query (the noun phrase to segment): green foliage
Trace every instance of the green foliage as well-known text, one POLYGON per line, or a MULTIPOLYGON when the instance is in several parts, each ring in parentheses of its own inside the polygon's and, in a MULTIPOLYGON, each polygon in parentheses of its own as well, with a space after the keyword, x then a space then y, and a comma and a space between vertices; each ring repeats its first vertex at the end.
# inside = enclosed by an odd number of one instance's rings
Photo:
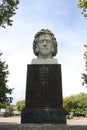
POLYGON ((12 105, 8 105, 10 106, 6 106, 6 108, 9 112, 10 115, 13 115, 13 111, 14 109, 12 105))
POLYGON ((23 100, 18 102, 17 102, 16 106, 17 106, 18 111, 22 111, 25 105, 25 101, 23 100))
POLYGON ((11 17, 16 14, 15 10, 16 11, 17 8, 18 10, 17 5, 19 4, 19 0, 0 0, 0 26, 5 28, 6 26, 6 24, 10 26, 12 26, 13 19, 12 21, 11 17))
POLYGON ((83 17, 87 17, 87 0, 79 0, 78 7, 79 8, 83 9, 82 10, 82 14, 85 16, 83 17))
POLYGON ((82 73, 82 77, 81 77, 83 80, 82 85, 84 86, 85 85, 87 87, 87 45, 84 45, 84 46, 86 49, 86 51, 84 53, 85 65, 85 73, 82 73))
MULTIPOLYGON (((5 62, 1 61, 1 58, 0 60, 0 107, 5 107, 5 105, 11 103, 12 99, 12 97, 8 97, 7 94, 11 94, 13 89, 9 88, 8 89, 7 82, 8 81, 7 78, 9 73, 8 69, 8 65, 4 63, 6 62, 4 61, 5 62)), ((3 53, 0 53, 0 57, 2 54, 3 53)))
POLYGON ((87 94, 83 93, 81 93, 76 95, 72 95, 70 96, 65 98, 63 102, 64 107, 68 113, 74 112, 75 113, 87 113, 87 94))

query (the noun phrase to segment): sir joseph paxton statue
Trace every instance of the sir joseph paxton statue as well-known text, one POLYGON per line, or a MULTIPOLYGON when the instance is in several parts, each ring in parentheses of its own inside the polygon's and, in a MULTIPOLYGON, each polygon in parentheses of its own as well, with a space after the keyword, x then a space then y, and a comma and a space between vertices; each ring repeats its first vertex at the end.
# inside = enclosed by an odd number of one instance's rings
POLYGON ((41 31, 37 32, 37 33, 33 42, 33 48, 34 54, 38 57, 35 59, 33 59, 31 64, 27 66, 27 75, 26 90, 26 94, 25 107, 23 111, 22 112, 22 117, 21 122, 24 123, 36 123, 43 124, 41 123, 52 124, 65 124, 66 122, 66 113, 64 109, 63 110, 62 92, 62 88, 61 69, 61 65, 57 63, 57 59, 53 58, 57 53, 57 43, 56 38, 55 38, 53 33, 47 29, 42 29, 41 31))
POLYGON ((35 36, 35 38, 33 42, 33 49, 34 53, 38 58, 39 59, 34 59, 32 60, 32 64, 42 64, 43 61, 43 65, 45 61, 46 62, 49 64, 49 62, 51 62, 56 63, 54 62, 58 63, 57 62, 56 58, 54 61, 53 56, 55 56, 57 53, 57 43, 56 38, 55 38, 53 33, 51 31, 42 29, 42 30, 38 32, 35 36))

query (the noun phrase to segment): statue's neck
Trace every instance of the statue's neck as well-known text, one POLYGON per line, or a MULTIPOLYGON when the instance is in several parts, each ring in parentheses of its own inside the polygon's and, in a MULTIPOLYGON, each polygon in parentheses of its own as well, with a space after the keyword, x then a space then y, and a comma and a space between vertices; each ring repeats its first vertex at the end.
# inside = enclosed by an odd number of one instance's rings
POLYGON ((52 58, 52 55, 48 55, 44 56, 46 55, 43 56, 39 55, 38 58, 41 59, 48 59, 52 58))

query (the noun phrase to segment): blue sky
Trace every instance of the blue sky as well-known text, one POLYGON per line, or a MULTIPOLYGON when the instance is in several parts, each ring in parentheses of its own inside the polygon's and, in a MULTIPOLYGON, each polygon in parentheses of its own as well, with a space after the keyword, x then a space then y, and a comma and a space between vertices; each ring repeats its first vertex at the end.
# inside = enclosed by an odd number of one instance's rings
POLYGON ((13 26, 11 27, 7 27, 6 29, 0 28, 0 49, 3 53, 2 59, 6 61, 6 62, 9 66, 9 69, 10 73, 8 78, 9 82, 8 83, 9 87, 10 87, 14 88, 13 95, 12 95, 14 99, 13 102, 14 103, 25 98, 26 82, 26 80, 27 64, 31 64, 31 60, 36 57, 33 55, 32 45, 34 38, 34 36, 37 32, 38 31, 42 29, 42 28, 51 30, 54 34, 57 40, 58 44, 58 53, 56 57, 58 59, 58 63, 62 65, 62 77, 63 97, 65 97, 72 94, 76 94, 82 92, 83 92, 87 93, 87 88, 83 87, 81 84, 82 82, 81 77, 81 73, 84 72, 84 62, 83 55, 85 50, 83 46, 83 45, 87 43, 87 19, 84 18, 81 13, 81 10, 77 8, 77 4, 78 0, 65 0, 21 0, 19 5, 19 9, 16 12, 18 13, 12 18, 14 19, 13 26))

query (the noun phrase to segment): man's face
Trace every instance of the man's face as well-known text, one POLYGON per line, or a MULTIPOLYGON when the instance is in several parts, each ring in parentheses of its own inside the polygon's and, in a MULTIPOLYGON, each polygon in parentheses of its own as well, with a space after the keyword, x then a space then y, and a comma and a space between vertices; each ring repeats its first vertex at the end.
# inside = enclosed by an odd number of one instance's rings
POLYGON ((37 46, 39 50, 39 58, 51 58, 52 56, 51 49, 52 51, 52 37, 48 34, 44 34, 40 35, 38 39, 37 46))

